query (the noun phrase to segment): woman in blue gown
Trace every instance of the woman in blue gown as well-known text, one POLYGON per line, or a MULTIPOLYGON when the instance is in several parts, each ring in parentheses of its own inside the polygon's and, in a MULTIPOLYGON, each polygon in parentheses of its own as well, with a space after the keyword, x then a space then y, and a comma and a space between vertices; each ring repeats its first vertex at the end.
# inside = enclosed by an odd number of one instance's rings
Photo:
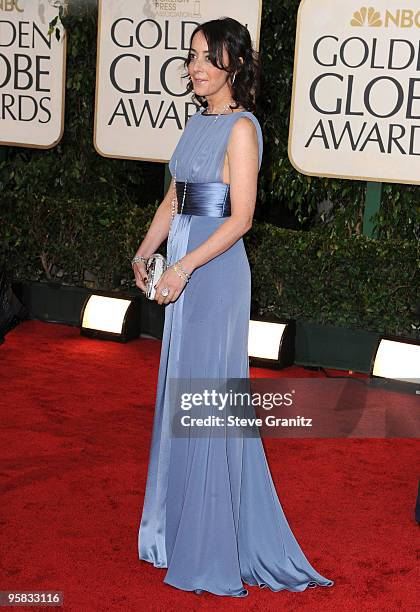
MULTIPOLYGON (((136 255, 148 258, 167 237, 167 259, 169 267, 156 286, 156 300, 166 307, 147 483, 139 532, 139 558, 167 571, 163 582, 183 590, 241 597, 249 594, 244 584, 279 590, 302 591, 309 587, 333 585, 333 581, 319 574, 307 560, 291 530, 277 496, 260 437, 221 436, 210 427, 205 436, 174 436, 171 431, 170 380, 221 379, 249 379, 248 344, 251 292, 250 269, 242 237, 250 228, 255 205, 258 173, 261 165, 263 142, 260 124, 253 113, 257 85, 258 63, 247 28, 230 17, 203 23, 193 31, 186 63, 189 78, 188 91, 193 91, 201 107, 188 121, 169 163, 173 181, 136 255)), ((144 261, 133 263, 137 285, 145 291, 144 261)))

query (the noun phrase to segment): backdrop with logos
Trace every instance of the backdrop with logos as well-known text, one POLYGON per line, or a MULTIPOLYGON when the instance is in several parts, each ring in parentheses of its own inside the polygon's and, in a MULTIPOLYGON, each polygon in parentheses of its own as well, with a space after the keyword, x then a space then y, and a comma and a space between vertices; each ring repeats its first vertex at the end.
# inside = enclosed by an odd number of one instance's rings
POLYGON ((111 157, 167 162, 170 158, 188 118, 196 111, 190 94, 186 94, 187 79, 181 77, 186 74, 183 63, 188 51, 190 35, 198 24, 225 16, 232 17, 248 27, 254 46, 258 51, 262 4, 262 0, 230 0, 228 6, 224 0, 173 0, 169 2, 151 2, 147 0, 127 0, 120 2, 113 0, 99 0, 98 7, 99 13, 97 55, 94 143, 98 154, 111 157))
POLYGON ((59 40, 48 32, 50 23, 58 13, 58 9, 46 0, 11 0, 0 3, 0 144, 39 148, 52 148, 61 140, 64 128, 65 83, 67 38, 65 31, 59 40))
POLYGON ((420 184, 419 164, 420 154, 420 1, 416 0, 405 4, 395 0, 375 0, 374 6, 361 6, 352 0, 303 0, 299 8, 296 43, 294 80, 289 143, 289 159, 299 172, 310 175, 403 183, 420 184))

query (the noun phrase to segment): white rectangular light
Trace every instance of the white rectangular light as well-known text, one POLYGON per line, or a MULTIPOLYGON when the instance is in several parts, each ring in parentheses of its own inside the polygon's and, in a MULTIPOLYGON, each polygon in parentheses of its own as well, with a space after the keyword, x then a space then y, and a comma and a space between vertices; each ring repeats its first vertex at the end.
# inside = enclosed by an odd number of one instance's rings
POLYGON ((125 315, 128 308, 132 300, 96 295, 91 295, 86 304, 82 321, 82 328, 97 330, 115 333, 121 333, 125 315))
POLYGON ((256 320, 250 320, 249 326, 248 347, 248 355, 251 357, 266 359, 277 360, 279 356, 279 350, 283 334, 287 324, 274 323, 256 320))
POLYGON ((396 379, 408 382, 415 382, 420 380, 420 344, 406 343, 402 340, 396 341, 385 339, 381 339, 378 347, 371 375, 389 379, 396 379))

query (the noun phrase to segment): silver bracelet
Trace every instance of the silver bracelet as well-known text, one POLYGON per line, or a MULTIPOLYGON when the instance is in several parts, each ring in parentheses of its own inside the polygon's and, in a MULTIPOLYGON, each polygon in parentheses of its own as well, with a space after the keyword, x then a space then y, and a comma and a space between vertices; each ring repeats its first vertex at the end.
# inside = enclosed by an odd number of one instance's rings
POLYGON ((179 277, 180 277, 185 281, 188 283, 189 281, 189 277, 179 270, 178 269, 179 262, 177 262, 173 264, 172 267, 179 277))
POLYGON ((144 257, 139 255, 136 255, 131 261, 131 265, 133 265, 138 262, 143 262, 146 266, 148 259, 144 257))
POLYGON ((185 274, 188 279, 190 278, 191 274, 186 271, 183 267, 179 259, 176 263, 179 267, 181 271, 185 274))

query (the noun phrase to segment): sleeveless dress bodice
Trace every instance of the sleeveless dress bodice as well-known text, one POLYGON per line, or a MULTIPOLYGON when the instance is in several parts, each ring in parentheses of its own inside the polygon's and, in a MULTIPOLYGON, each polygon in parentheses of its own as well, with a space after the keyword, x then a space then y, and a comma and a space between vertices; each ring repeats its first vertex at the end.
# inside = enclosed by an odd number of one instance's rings
POLYGON ((176 161, 176 180, 196 183, 223 182, 223 169, 225 155, 233 125, 240 117, 248 117, 256 127, 259 145, 259 169, 261 165, 263 150, 263 139, 261 127, 257 118, 250 111, 240 111, 218 116, 210 115, 204 115, 202 110, 198 111, 188 119, 183 133, 174 151, 169 163, 170 174, 175 177, 175 163, 176 161))

